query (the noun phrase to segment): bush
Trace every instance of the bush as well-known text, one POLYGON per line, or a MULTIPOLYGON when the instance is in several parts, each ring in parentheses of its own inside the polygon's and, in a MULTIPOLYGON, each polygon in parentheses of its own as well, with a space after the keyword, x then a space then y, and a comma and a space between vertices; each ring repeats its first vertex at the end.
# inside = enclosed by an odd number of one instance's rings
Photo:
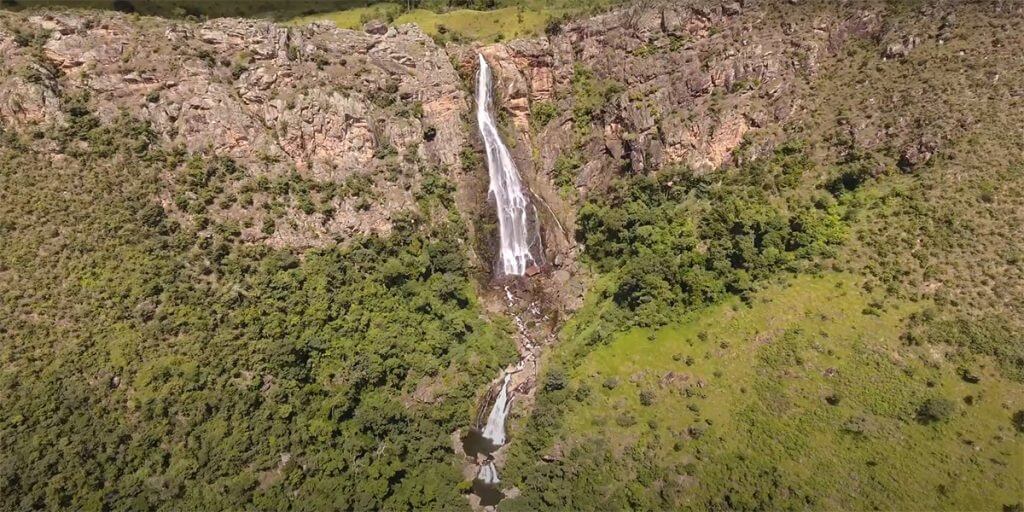
POLYGON ((574 123, 578 133, 584 133, 589 132, 591 124, 595 121, 595 117, 611 100, 614 95, 622 91, 622 85, 614 81, 598 78, 592 70, 576 65, 572 79, 574 105, 573 110, 574 123))
POLYGON ((654 404, 655 399, 655 395, 652 391, 648 390, 644 390, 640 392, 639 397, 640 403, 645 406, 649 406, 654 404))
POLYGON ((548 392, 562 390, 567 386, 568 380, 563 370, 559 368, 553 368, 546 373, 544 384, 544 390, 548 392))
POLYGON ((1012 423, 1015 429, 1020 433, 1024 433, 1024 410, 1017 410, 1012 417, 1012 423))
POLYGON ((542 101, 537 101, 531 107, 531 119, 534 129, 538 130, 543 128, 553 119, 558 116, 558 109, 556 105, 550 102, 542 101))
POLYGON ((928 424, 947 421, 955 411, 955 403, 949 399, 943 398, 929 398, 922 403, 917 412, 917 418, 922 423, 928 424))
POLYGON ((620 414, 616 418, 616 424, 621 427, 629 427, 634 425, 638 422, 635 417, 625 412, 620 414))
POLYGON ((579 171, 582 166, 582 157, 578 152, 574 151, 561 154, 555 160, 552 172, 552 178, 555 184, 563 195, 567 195, 571 190, 575 189, 579 171))
POLYGON ((547 21, 545 28, 545 34, 549 36, 555 36, 561 33, 562 29, 562 20, 558 18, 552 18, 547 21))

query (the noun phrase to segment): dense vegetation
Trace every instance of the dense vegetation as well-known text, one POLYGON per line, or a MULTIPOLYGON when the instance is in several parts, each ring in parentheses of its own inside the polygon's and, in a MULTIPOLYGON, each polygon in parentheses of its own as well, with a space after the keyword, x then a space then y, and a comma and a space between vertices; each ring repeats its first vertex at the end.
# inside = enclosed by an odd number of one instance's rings
POLYGON ((580 210, 578 234, 587 258, 602 275, 587 306, 568 324, 550 358, 535 409, 520 428, 505 474, 523 495, 502 505, 505 510, 569 509, 588 510, 654 509, 765 510, 820 508, 954 508, 1017 504, 1024 460, 1015 448, 1013 397, 1021 392, 1019 327, 1001 316, 968 320, 952 308, 915 305, 900 287, 881 288, 846 273, 878 260, 846 262, 853 232, 888 178, 872 178, 855 158, 824 169, 808 157, 804 145, 790 142, 769 158, 703 177, 682 169, 626 177, 589 201, 580 210), (860 483, 853 489, 838 483, 849 478, 860 483))
MULTIPOLYGON (((210 223, 200 227, 168 216, 157 202, 164 172, 197 182, 229 172, 245 172, 226 159, 158 147, 148 127, 127 117, 103 124, 80 103, 70 107, 68 127, 38 131, 33 138, 4 132, 0 146, 0 332, 0 433, 0 509, 228 509, 240 506, 282 511, 300 502, 305 509, 446 508, 462 502, 449 434, 469 422, 475 396, 514 352, 504 333, 481 316, 464 264, 462 223, 456 216, 433 223, 410 213, 387 238, 367 238, 298 255, 238 241, 237 228, 210 223), (68 155, 55 162, 44 149, 54 145, 68 155)), ((438 185, 437 175, 420 195, 422 202, 446 203, 452 188, 438 185)))
MULTIPOLYGON (((847 48, 835 64, 822 68, 804 97, 808 113, 779 132, 748 133, 746 143, 758 148, 771 139, 778 150, 737 167, 696 174, 684 169, 627 170, 606 189, 591 191, 579 212, 577 238, 596 278, 585 306, 569 321, 548 358, 533 412, 513 427, 517 435, 503 476, 522 494, 502 504, 504 510, 591 510, 1018 509, 1024 505, 1024 454, 1019 452, 1024 328, 1021 312, 1020 217, 1024 209, 1020 138, 1007 135, 1022 122, 1019 109, 1006 109, 1022 76, 1020 66, 982 58, 990 45, 983 28, 997 22, 968 16, 963 38, 948 46, 928 43, 905 61, 879 63, 880 48, 867 44, 847 48), (899 129, 907 119, 944 145, 925 165, 905 166, 899 129), (887 135, 874 143, 851 127, 876 126, 887 135), (965 82, 988 92, 975 96, 962 95, 965 82)), ((579 133, 589 129, 602 90, 600 77, 578 72, 573 80, 574 123, 579 133)), ((571 183, 574 166, 565 159, 566 180, 571 183)))
POLYGON ((746 295, 763 279, 782 269, 796 270, 808 258, 830 254, 834 245, 842 241, 845 232, 841 215, 842 208, 826 191, 807 195, 793 188, 812 165, 798 147, 784 147, 774 156, 724 177, 695 176, 691 171, 682 169, 651 176, 637 175, 612 185, 610 193, 591 200, 580 209, 578 237, 598 269, 605 272, 616 270, 616 283, 610 291, 615 304, 629 311, 628 319, 641 325, 664 324, 672 310, 715 303, 727 294, 746 295))

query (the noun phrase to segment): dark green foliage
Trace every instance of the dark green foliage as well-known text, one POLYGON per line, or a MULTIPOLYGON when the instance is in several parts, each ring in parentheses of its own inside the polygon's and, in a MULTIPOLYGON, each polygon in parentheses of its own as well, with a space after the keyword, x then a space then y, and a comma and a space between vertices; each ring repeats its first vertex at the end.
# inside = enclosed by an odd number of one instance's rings
POLYGON ((573 118, 575 127, 578 133, 582 134, 588 132, 592 123, 598 119, 598 115, 612 97, 623 90, 621 84, 597 77, 592 70, 578 65, 574 69, 572 81, 574 103, 573 108, 573 118))
POLYGON ((1024 433, 1024 410, 1018 410, 1013 414, 1012 419, 1012 423, 1017 432, 1024 433))
POLYGON ((846 234, 837 207, 827 202, 811 202, 790 191, 809 165, 800 152, 787 145, 772 159, 738 170, 721 186, 716 187, 685 170, 664 172, 655 177, 633 176, 613 186, 609 194, 592 199, 580 209, 577 237, 584 245, 586 255, 603 271, 614 272, 620 277, 612 295, 615 304, 636 313, 635 322, 642 325, 662 323, 671 308, 699 306, 719 300, 726 293, 746 294, 756 282, 792 265, 799 260, 829 255, 846 234), (767 191, 754 183, 772 183, 767 191), (782 195, 782 201, 773 201, 770 195, 782 195))
POLYGON ((562 30, 562 26, 563 20, 553 17, 548 20, 545 26, 545 34, 549 36, 555 36, 560 34, 562 30))
MULTIPOLYGON (((992 356, 999 362, 1002 372, 1006 377, 1019 381, 1024 381, 1024 332, 1005 316, 989 316, 981 318, 954 317, 950 318, 939 318, 932 309, 910 317, 904 339, 911 344, 931 343, 962 347, 974 353, 992 356)), ((960 374, 965 380, 979 378, 974 373, 960 374)))
POLYGON ((818 500, 814 496, 807 493, 803 486, 764 458, 750 454, 734 454, 727 459, 716 461, 715 467, 707 469, 729 484, 719 491, 718 497, 707 504, 707 510, 718 511, 802 510, 815 509, 818 500))
MULTIPOLYGON (((173 175, 184 205, 199 212, 210 191, 243 172, 229 159, 160 151, 148 127, 124 116, 107 125, 73 102, 67 127, 49 132, 68 155, 59 165, 8 136, 0 137, 0 275, 0 394, 4 403, 0 411, 0 509, 134 510, 445 509, 464 505, 449 434, 467 423, 476 393, 515 354, 511 343, 480 316, 464 264, 460 222, 435 222, 428 232, 422 219, 399 222, 389 238, 367 237, 299 255, 238 242, 239 226, 206 221, 195 228, 180 224, 157 203, 163 175, 173 175), (438 390, 429 406, 407 398, 423 384, 438 390)), ((285 193, 302 195, 301 187, 291 181, 285 193)))
POLYGON ((956 406, 954 402, 948 399, 939 397, 941 398, 930 398, 924 401, 918 409, 917 413, 917 417, 920 422, 927 424, 946 421, 955 411, 956 406))
POLYGON ((552 368, 546 374, 544 382, 544 387, 545 391, 556 391, 564 389, 566 387, 568 380, 564 371, 559 368, 552 368))
POLYGON ((430 204, 435 202, 446 208, 450 209, 454 207, 454 199, 455 187, 453 183, 436 170, 431 169, 422 173, 423 177, 420 189, 415 195, 416 199, 420 202, 421 206, 429 208, 430 204))
POLYGON ((564 195, 574 190, 579 171, 583 164, 581 155, 576 151, 568 153, 563 153, 556 158, 552 172, 552 176, 555 184, 564 195))
POLYGON ((532 126, 538 130, 543 128, 553 119, 558 116, 558 109, 556 105, 550 102, 543 101, 539 101, 532 104, 530 109, 532 126))

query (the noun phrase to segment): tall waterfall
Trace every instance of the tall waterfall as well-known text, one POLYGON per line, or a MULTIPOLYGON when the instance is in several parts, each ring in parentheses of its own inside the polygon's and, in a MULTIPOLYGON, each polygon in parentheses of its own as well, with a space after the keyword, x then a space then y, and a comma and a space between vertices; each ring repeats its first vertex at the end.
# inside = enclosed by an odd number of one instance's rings
POLYGON ((511 376, 507 372, 504 377, 503 383, 492 409, 488 417, 487 422, 482 432, 483 437, 490 441, 496 446, 504 445, 506 440, 505 431, 505 419, 508 413, 510 406, 508 388, 511 376))
POLYGON ((531 218, 535 220, 536 216, 524 191, 517 168, 507 148, 502 142, 492 114, 492 76, 491 69, 482 55, 478 55, 480 66, 476 91, 478 126, 485 145, 490 182, 489 192, 495 198, 500 232, 500 251, 502 270, 505 275, 521 276, 525 273, 529 265, 537 263, 530 250, 531 242, 539 242, 539 237, 531 237, 531 218), (533 217, 528 217, 528 213, 532 213, 533 217))

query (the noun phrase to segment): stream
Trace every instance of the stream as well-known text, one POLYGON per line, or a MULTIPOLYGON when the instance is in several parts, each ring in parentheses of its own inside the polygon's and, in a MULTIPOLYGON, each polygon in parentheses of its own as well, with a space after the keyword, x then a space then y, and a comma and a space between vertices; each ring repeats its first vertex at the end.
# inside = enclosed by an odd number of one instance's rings
POLYGON ((476 95, 478 128, 485 147, 490 182, 488 195, 494 200, 499 224, 499 257, 495 265, 495 278, 514 281, 503 288, 507 300, 506 309, 513 317, 517 330, 516 340, 520 358, 516 364, 504 370, 492 384, 479 408, 475 422, 461 439, 462 450, 476 467, 472 490, 482 508, 495 507, 505 495, 500 486, 499 462, 496 457, 509 440, 506 431, 506 419, 517 398, 531 394, 537 371, 536 360, 538 347, 531 339, 524 316, 539 318, 543 316, 536 302, 518 296, 520 287, 516 282, 539 271, 543 255, 536 210, 531 201, 529 190, 524 186, 511 154, 502 140, 493 115, 493 79, 491 69, 483 55, 479 55, 476 95))
POLYGON ((521 298, 511 289, 512 285, 505 285, 504 290, 508 301, 506 305, 515 322, 517 331, 515 336, 520 355, 517 363, 503 370, 500 376, 492 383, 479 407, 475 422, 461 438, 461 449, 476 468, 471 492, 478 498, 480 507, 491 507, 497 505, 505 495, 500 486, 501 482, 498 455, 510 440, 506 428, 507 417, 518 399, 524 399, 532 393, 537 373, 536 362, 540 347, 531 340, 527 323, 523 318, 546 320, 537 302, 521 298))

